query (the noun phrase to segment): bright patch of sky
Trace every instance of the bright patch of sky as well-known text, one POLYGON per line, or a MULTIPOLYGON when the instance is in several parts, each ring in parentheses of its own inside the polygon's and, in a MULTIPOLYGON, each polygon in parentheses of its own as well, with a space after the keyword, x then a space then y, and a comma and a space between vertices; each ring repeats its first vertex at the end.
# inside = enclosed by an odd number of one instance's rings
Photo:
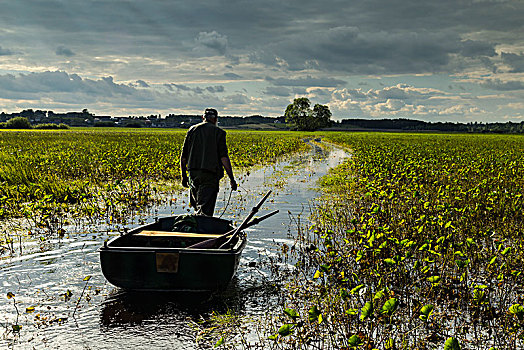
POLYGON ((199 114, 207 107, 218 108, 220 115, 249 115, 280 116, 295 97, 309 97, 312 103, 328 104, 335 119, 352 118, 410 118, 431 121, 524 121, 524 27, 524 2, 517 0, 362 0, 290 1, 270 0, 204 0, 200 1, 76 0, 64 1, 0 0, 0 111, 15 112, 29 108, 56 111, 79 111, 85 108, 96 114, 117 116, 180 113, 199 114))

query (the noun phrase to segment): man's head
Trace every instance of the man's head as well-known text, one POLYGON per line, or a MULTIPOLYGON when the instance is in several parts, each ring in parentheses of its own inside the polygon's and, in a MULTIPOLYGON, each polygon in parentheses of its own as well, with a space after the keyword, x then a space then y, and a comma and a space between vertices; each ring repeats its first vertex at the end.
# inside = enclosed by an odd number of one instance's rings
POLYGON ((212 108, 207 108, 204 113, 203 118, 206 121, 216 124, 217 120, 218 114, 217 110, 212 108))

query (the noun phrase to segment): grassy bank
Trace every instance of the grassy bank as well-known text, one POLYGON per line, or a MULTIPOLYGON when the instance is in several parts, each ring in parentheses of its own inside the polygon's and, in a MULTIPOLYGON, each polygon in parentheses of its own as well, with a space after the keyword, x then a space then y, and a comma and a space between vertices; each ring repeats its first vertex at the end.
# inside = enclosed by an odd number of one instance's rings
POLYGON ((299 262, 284 291, 286 300, 283 305, 281 316, 269 318, 270 339, 263 340, 266 348, 311 349, 347 349, 352 348, 375 349, 512 349, 524 347, 524 296, 522 268, 523 255, 524 211, 524 138, 518 136, 327 133, 325 139, 351 149, 352 159, 334 170, 320 183, 324 194, 313 214, 314 227, 310 230, 300 230, 295 244, 288 252, 299 262))
MULTIPOLYGON (((82 216, 123 215, 119 208, 144 206, 152 200, 160 190, 179 188, 179 156, 186 130, 98 129, 72 129, 60 131, 0 131, 0 218, 21 217, 31 218, 36 225, 51 227, 52 222, 65 215, 82 216)), ((253 132, 229 131, 227 140, 232 162, 236 169, 273 161, 280 156, 306 147, 297 134, 282 132, 253 132)))

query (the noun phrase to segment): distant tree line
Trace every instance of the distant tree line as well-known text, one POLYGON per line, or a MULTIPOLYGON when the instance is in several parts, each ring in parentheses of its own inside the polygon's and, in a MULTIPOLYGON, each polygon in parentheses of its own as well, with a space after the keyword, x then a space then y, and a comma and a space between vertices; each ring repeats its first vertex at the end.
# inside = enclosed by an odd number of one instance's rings
POLYGON ((358 129, 381 130, 416 131, 430 131, 453 132, 480 133, 524 133, 524 122, 517 123, 511 122, 502 123, 498 122, 491 123, 473 122, 468 123, 450 122, 428 122, 417 120, 399 118, 401 119, 345 119, 335 124, 343 129, 358 129))
POLYGON ((10 119, 6 122, 0 122, 0 129, 67 129, 70 127, 67 125, 62 123, 58 124, 50 123, 45 123, 37 124, 33 126, 29 120, 25 117, 15 117, 10 119))
MULTIPOLYGON (((317 104, 312 108, 308 98, 296 98, 293 103, 287 106, 283 116, 275 117, 267 117, 256 115, 239 117, 229 116, 219 116, 220 127, 232 127, 246 125, 269 124, 282 128, 288 128, 292 130, 344 130, 353 131, 358 130, 381 131, 422 131, 480 133, 524 133, 524 121, 519 123, 511 122, 502 123, 498 122, 491 123, 475 122, 466 123, 454 122, 428 122, 412 119, 401 118, 397 119, 364 119, 356 118, 331 121, 331 113, 328 106, 317 104)), ((3 112, 0 113, 0 129, 62 129, 73 126, 122 127, 187 128, 202 121, 202 115, 185 115, 169 114, 162 119, 161 115, 119 117, 103 116, 96 116, 85 109, 80 112, 54 113, 55 112, 29 109, 18 113, 7 114, 3 112)))

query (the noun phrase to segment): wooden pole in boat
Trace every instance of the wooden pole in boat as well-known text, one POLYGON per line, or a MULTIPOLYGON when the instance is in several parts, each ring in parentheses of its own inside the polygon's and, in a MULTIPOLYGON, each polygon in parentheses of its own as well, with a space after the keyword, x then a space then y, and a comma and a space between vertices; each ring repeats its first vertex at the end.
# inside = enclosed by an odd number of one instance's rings
MULTIPOLYGON (((221 248, 225 246, 231 242, 243 229, 251 225, 250 221, 253 217, 258 211, 262 205, 271 193, 271 190, 266 193, 266 194, 255 207, 254 206, 249 214, 237 228, 224 234, 219 237, 201 242, 188 247, 189 248, 202 248, 206 249, 219 247, 221 248)), ((275 211, 259 219, 253 220, 253 224, 257 223, 277 213, 279 211, 275 211)))

